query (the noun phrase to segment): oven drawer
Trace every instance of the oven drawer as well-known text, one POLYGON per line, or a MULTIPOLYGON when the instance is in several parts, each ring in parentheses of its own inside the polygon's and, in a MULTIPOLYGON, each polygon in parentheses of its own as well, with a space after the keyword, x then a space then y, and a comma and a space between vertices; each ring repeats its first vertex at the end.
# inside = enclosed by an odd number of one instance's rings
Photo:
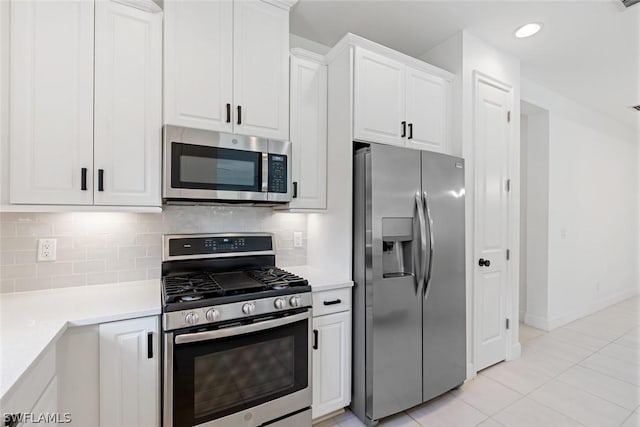
POLYGON ((345 288, 316 292, 313 293, 313 315, 317 316, 351 310, 351 301, 352 289, 350 288, 345 288))
POLYGON ((270 424, 265 425, 265 427, 311 427, 312 423, 311 409, 307 409, 303 411, 270 424))

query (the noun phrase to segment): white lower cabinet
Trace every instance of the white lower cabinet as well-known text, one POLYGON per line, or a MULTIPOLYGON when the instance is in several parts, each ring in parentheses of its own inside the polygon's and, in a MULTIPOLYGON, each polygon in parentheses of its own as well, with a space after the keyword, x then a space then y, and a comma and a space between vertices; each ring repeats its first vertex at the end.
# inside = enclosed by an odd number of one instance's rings
POLYGON ((20 425, 26 427, 33 427, 40 426, 44 423, 58 425, 54 420, 64 422, 65 418, 58 415, 58 401, 57 378, 54 376, 30 412, 34 415, 34 418, 20 425))
MULTIPOLYGON (((313 318, 314 339, 313 346, 313 393, 312 416, 314 420, 350 405, 351 394, 351 312, 350 301, 351 289, 342 289, 347 298, 336 299, 335 295, 331 295, 331 299, 326 299, 331 305, 325 305, 324 298, 317 298, 314 293, 314 303, 321 301, 325 313, 329 310, 330 314, 324 314, 313 318), (335 301, 342 301, 335 304, 337 312, 331 312, 331 307, 335 301), (346 307, 341 303, 346 302, 346 307)), ((314 304, 314 312, 323 310, 317 310, 314 304)))
POLYGON ((160 366, 159 329, 158 316, 128 320, 101 324, 99 328, 100 342, 100 425, 104 427, 109 426, 146 426, 151 427, 160 425, 160 366))

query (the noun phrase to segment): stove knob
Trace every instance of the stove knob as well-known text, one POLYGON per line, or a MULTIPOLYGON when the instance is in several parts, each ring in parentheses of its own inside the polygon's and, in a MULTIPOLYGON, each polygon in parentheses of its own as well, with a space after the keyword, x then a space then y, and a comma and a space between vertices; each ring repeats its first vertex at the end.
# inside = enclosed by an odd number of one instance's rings
POLYGON ((247 315, 252 314, 255 310, 255 304, 253 303, 245 303, 242 307, 242 312, 247 315))
POLYGON ((206 313, 206 319, 211 322, 217 321, 220 317, 220 313, 218 310, 214 309, 209 309, 206 313))
POLYGON ((293 307, 299 307, 301 303, 301 298, 298 296, 292 296, 289 300, 290 305, 293 307))
POLYGON ((286 307, 286 303, 285 299, 281 298, 276 298, 274 302, 274 305, 276 309, 283 309, 286 307))
POLYGON ((194 325, 199 321, 197 313, 193 312, 190 312, 186 314, 185 319, 185 323, 188 325, 194 325))

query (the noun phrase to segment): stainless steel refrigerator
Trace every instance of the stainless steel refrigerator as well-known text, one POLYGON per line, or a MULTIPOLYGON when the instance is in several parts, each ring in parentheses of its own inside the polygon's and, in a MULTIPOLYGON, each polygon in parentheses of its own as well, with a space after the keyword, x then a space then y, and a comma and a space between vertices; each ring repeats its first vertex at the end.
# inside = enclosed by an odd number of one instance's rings
POLYGON ((354 302, 353 384, 352 411, 368 426, 375 425, 378 420, 420 404, 462 384, 466 377, 465 296, 464 162, 461 158, 435 153, 375 144, 357 144, 354 160, 354 302))

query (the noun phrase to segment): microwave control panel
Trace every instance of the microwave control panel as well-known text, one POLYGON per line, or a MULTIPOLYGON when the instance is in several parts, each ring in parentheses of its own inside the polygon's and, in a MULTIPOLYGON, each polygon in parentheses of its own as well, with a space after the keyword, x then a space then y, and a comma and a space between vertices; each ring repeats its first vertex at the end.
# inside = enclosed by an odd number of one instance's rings
POLYGON ((269 154, 268 165, 268 192, 277 193, 287 193, 287 184, 288 180, 287 165, 287 156, 283 155, 269 154))

